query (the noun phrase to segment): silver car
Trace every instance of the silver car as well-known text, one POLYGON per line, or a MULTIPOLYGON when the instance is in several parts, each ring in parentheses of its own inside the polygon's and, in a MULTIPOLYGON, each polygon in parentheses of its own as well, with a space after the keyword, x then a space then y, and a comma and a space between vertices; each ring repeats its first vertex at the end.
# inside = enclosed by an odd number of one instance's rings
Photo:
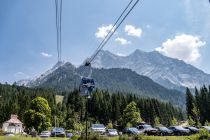
POLYGON ((108 136, 118 136, 118 133, 116 129, 108 129, 107 132, 108 136))
POLYGON ((49 138, 51 134, 51 132, 49 131, 42 131, 39 136, 42 138, 49 138))
POLYGON ((98 132, 103 134, 106 133, 106 127, 102 124, 92 124, 91 129, 92 132, 98 132))
POLYGON ((202 128, 203 128, 210 132, 210 126, 202 126, 202 128))

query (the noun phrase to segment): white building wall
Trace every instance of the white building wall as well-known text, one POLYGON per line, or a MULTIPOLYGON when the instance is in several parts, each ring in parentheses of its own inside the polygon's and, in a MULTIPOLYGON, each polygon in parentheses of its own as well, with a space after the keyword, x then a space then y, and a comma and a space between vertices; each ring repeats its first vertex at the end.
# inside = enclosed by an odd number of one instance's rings
POLYGON ((9 123, 3 123, 2 131, 3 130, 5 132, 11 132, 17 134, 22 132, 22 124, 17 124, 10 126, 9 123))

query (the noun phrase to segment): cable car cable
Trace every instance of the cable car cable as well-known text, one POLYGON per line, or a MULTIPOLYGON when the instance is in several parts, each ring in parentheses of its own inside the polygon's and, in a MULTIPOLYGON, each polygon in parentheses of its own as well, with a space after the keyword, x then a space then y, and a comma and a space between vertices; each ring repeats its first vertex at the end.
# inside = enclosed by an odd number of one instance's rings
MULTIPOLYGON (((139 1, 140 0, 137 0, 134 4, 128 11, 117 26, 115 28, 113 25, 113 29, 108 32, 111 34, 107 34, 107 35, 106 39, 105 37, 101 44, 96 51, 93 56, 89 59, 88 63, 90 64, 95 58, 98 54, 103 48, 107 43, 116 31, 127 17, 137 4, 139 1)), ((122 16, 128 8, 132 2, 134 0, 132 0, 125 9, 122 14, 118 19, 116 23, 120 20, 122 16)))
POLYGON ((94 80, 91 77, 92 71, 91 67, 91 63, 98 54, 103 48, 113 35, 123 22, 133 9, 137 4, 139 1, 140 0, 136 0, 136 1, 130 8, 130 6, 133 1, 134 0, 130 0, 132 1, 127 5, 125 9, 117 20, 112 28, 108 33, 104 39, 90 59, 86 61, 84 66, 80 67, 82 68, 89 67, 90 72, 89 73, 88 77, 84 77, 83 75, 83 79, 82 77, 81 82, 79 90, 82 96, 83 95, 90 95, 92 91, 95 86, 94 80))
MULTIPOLYGON (((101 46, 105 41, 106 39, 113 30, 116 25, 121 18, 129 7, 133 1, 134 0, 131 0, 124 10, 118 18, 112 27, 102 41, 99 45, 95 52, 98 52, 96 51, 100 50, 101 46)), ((94 54, 95 54, 95 53, 94 52, 94 54)))
POLYGON ((56 41, 57 45, 57 56, 58 54, 57 58, 58 56, 58 62, 59 60, 59 43, 58 39, 59 41, 58 37, 59 39, 58 30, 58 0, 55 0, 55 4, 56 14, 56 35, 57 43, 56 41))
POLYGON ((62 0, 55 0, 56 16, 56 27, 57 43, 57 48, 58 58, 58 62, 62 61, 61 60, 61 52, 62 46, 61 48, 62 43, 61 39, 62 37, 61 32, 62 34, 62 0))
POLYGON ((62 51, 61 53, 62 49, 61 51, 62 48, 61 46, 62 44, 62 40, 61 42, 62 36, 62 0, 59 1, 61 1, 60 4, 60 62, 61 60, 61 55, 62 51))

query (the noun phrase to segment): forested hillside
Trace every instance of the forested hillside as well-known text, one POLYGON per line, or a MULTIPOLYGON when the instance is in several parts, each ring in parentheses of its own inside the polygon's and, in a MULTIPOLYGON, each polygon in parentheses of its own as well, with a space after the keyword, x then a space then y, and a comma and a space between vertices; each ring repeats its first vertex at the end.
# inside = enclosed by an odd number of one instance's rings
MULTIPOLYGON (((51 121, 53 126, 54 122, 53 116, 56 115, 58 119, 57 118, 58 125, 64 127, 68 129, 75 129, 74 127, 78 126, 83 124, 85 117, 85 111, 86 107, 85 105, 86 99, 80 96, 77 90, 75 90, 72 92, 63 92, 63 95, 65 95, 64 102, 56 105, 55 98, 56 92, 51 90, 41 89, 32 89, 24 87, 20 87, 15 85, 4 85, 0 84, 0 124, 5 121, 8 120, 11 114, 17 114, 21 120, 23 120, 25 111, 29 109, 32 99, 39 96, 44 98, 48 100, 49 105, 51 109, 52 116, 51 121)), ((159 118, 161 123, 165 125, 170 125, 173 118, 175 118, 182 121, 183 117, 182 110, 172 106, 172 104, 158 101, 157 99, 143 99, 131 94, 127 94, 125 95, 121 93, 110 94, 108 91, 102 91, 96 90, 93 94, 91 99, 89 99, 89 107, 88 109, 89 119, 92 122, 98 122, 106 124, 110 122, 120 125, 123 111, 126 107, 131 101, 135 101, 140 112, 141 116, 144 121, 149 123, 154 124, 155 118, 159 118)))

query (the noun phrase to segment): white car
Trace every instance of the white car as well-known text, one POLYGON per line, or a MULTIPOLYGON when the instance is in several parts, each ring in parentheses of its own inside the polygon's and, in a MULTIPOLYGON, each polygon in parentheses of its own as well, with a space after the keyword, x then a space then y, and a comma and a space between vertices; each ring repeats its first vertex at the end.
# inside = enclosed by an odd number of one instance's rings
POLYGON ((39 136, 42 138, 49 138, 51 134, 50 131, 42 131, 39 136))
POLYGON ((106 133, 106 127, 102 124, 92 124, 91 129, 92 132, 98 132, 103 134, 106 133))
POLYGON ((107 132, 108 135, 111 136, 118 136, 118 133, 116 129, 108 129, 107 132))
POLYGON ((203 128, 210 132, 210 126, 202 126, 202 128, 203 128))

